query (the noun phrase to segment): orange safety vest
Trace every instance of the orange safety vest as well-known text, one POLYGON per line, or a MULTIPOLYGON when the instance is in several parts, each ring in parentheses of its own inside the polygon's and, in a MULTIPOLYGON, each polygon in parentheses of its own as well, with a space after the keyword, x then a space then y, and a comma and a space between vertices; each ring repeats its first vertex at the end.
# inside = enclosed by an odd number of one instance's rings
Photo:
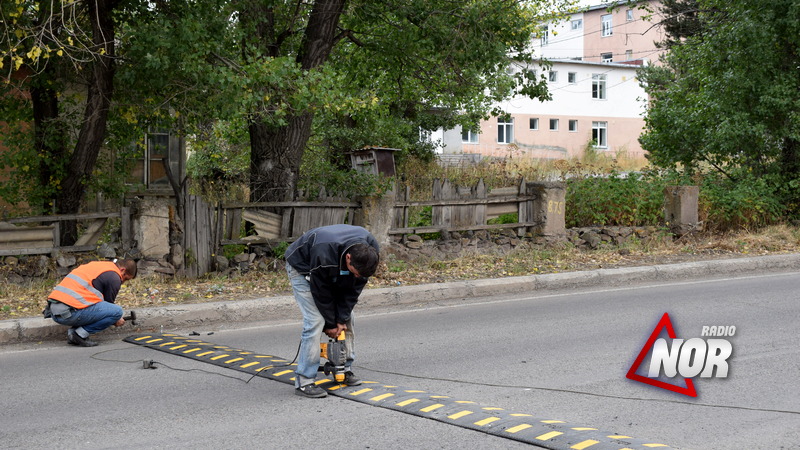
POLYGON ((60 284, 50 293, 49 298, 60 302, 77 309, 82 309, 104 300, 102 293, 95 288, 91 283, 104 272, 113 271, 119 275, 122 280, 122 272, 114 262, 106 261, 94 261, 78 267, 68 274, 60 284))

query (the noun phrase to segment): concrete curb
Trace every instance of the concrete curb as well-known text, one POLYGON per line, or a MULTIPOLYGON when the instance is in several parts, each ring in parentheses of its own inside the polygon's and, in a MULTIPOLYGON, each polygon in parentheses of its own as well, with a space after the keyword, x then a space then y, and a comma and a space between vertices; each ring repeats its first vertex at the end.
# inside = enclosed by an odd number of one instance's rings
MULTIPOLYGON (((419 285, 405 287, 368 289, 363 293, 359 303, 362 308, 393 306, 417 306, 439 301, 475 298, 538 291, 624 285, 637 282, 667 281, 711 276, 742 275, 772 271, 800 270, 800 254, 777 255, 684 263, 561 273, 419 285)), ((201 303, 137 309, 138 329, 150 330, 186 328, 211 329, 227 325, 272 320, 301 319, 292 296, 278 296, 250 300, 201 303)), ((0 345, 44 341, 64 341, 66 336, 65 328, 48 319, 38 318, 24 318, 0 321, 0 345)), ((111 328, 100 335, 108 336, 133 333, 137 330, 126 325, 120 329, 111 328)))

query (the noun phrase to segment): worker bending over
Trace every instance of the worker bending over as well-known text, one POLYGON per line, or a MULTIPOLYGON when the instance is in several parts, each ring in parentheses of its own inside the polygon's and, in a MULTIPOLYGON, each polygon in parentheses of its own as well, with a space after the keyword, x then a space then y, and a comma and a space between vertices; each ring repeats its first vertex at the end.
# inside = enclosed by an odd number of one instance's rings
POLYGON ((353 309, 369 277, 375 273, 379 260, 379 246, 377 241, 365 228, 342 224, 321 227, 310 230, 289 246, 285 254, 287 271, 295 297, 303 316, 303 325, 295 381, 295 394, 313 398, 326 397, 328 392, 314 384, 320 361, 320 340, 322 332, 334 339, 345 330, 345 344, 347 351, 347 361, 345 365, 345 384, 352 386, 362 384, 351 370, 354 357, 353 309))
POLYGON ((114 303, 123 283, 136 277, 137 267, 135 261, 128 259, 111 261, 94 261, 77 267, 62 280, 49 295, 48 303, 43 313, 45 318, 51 318, 57 323, 68 326, 67 339, 69 344, 87 347, 99 345, 94 341, 90 340, 89 336, 109 328, 111 325, 120 326, 125 323, 123 317, 123 309, 114 303))

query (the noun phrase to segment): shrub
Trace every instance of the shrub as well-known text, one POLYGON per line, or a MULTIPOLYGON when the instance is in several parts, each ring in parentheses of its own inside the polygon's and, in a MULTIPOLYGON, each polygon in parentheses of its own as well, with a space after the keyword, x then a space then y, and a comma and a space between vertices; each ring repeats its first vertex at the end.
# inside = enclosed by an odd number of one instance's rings
POLYGON ((657 171, 647 170, 640 172, 619 173, 613 170, 608 176, 592 175, 566 179, 567 188, 566 199, 566 227, 574 227, 597 225, 624 226, 658 225, 663 219, 663 189, 673 177, 657 171))
POLYGON ((702 179, 700 193, 700 213, 708 229, 723 231, 738 229, 753 229, 778 223, 786 212, 774 180, 770 180, 768 176, 759 177, 746 173, 733 180, 715 172, 704 175, 702 179))

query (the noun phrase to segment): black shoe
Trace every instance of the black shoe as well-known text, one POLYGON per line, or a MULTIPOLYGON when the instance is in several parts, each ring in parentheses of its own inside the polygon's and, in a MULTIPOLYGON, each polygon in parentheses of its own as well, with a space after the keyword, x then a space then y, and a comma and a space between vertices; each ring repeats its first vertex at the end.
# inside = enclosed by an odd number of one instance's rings
POLYGON ((312 398, 323 398, 327 396, 327 391, 312 383, 295 389, 295 394, 301 396, 312 398))
POLYGON ((344 384, 348 386, 357 386, 361 384, 363 382, 350 371, 346 371, 345 374, 344 384))
POLYGON ((68 333, 68 343, 72 345, 80 346, 85 347, 93 347, 98 345, 98 343, 87 338, 83 338, 76 333, 77 332, 68 333))

